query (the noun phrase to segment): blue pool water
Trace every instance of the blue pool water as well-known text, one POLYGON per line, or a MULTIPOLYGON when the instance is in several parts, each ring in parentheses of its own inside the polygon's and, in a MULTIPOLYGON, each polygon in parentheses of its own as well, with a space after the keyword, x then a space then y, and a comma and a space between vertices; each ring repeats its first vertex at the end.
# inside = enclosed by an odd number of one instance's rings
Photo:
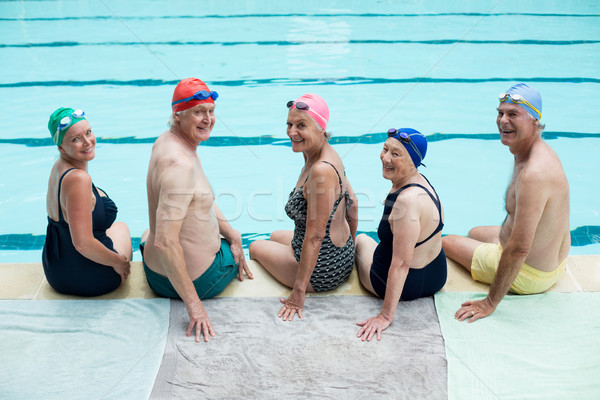
POLYGON ((511 173, 512 160, 509 151, 499 143, 495 123, 497 94, 520 80, 530 83, 542 93, 546 140, 560 156, 571 185, 572 254, 600 254, 600 205, 597 173, 600 144, 600 8, 597 1, 523 1, 409 2, 309 1, 288 5, 283 2, 157 1, 44 1, 0 2, 0 243, 0 262, 39 262, 46 224, 45 199, 48 174, 58 154, 46 129, 48 115, 60 105, 84 109, 98 138, 96 158, 89 166, 95 183, 107 191, 119 206, 119 218, 129 225, 135 242, 147 226, 145 175, 153 139, 165 130, 173 88, 180 78, 200 77, 221 94, 217 104, 217 123, 210 139, 197 150, 223 212, 243 234, 245 244, 274 230, 293 228, 282 208, 302 166, 302 156, 291 152, 285 132, 286 102, 306 92, 316 92, 327 100, 331 113, 329 129, 359 200, 359 231, 375 232, 389 185, 381 176, 379 153, 384 132, 390 127, 411 126, 428 135, 430 144, 423 173, 431 180, 441 197, 446 213, 445 233, 466 234, 471 226, 501 223, 504 217, 503 194, 511 173))

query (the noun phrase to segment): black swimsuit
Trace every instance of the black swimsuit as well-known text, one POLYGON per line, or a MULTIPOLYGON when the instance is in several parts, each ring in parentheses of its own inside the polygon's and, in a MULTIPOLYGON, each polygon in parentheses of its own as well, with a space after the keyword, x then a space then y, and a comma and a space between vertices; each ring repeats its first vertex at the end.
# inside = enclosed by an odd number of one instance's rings
MULTIPOLYGON (((342 284, 350 275, 353 270, 355 246, 350 234, 344 246, 338 247, 331 241, 330 232, 330 225, 341 199, 346 198, 346 208, 350 207, 352 203, 347 191, 342 192, 343 188, 341 178, 337 170, 331 163, 323 161, 333 167, 338 177, 340 188, 340 196, 335 202, 326 227, 326 233, 321 245, 316 265, 310 278, 311 287, 317 292, 332 290, 342 284)), ((296 260, 299 264, 306 230, 307 202, 302 193, 302 189, 308 178, 298 190, 291 192, 285 208, 287 215, 295 222, 295 226, 292 244, 296 260)))
MULTIPOLYGON (((379 297, 385 298, 387 280, 393 254, 393 234, 390 227, 389 218, 398 195, 404 190, 410 187, 418 187, 424 190, 435 204, 439 214, 439 222, 434 232, 421 242, 416 243, 415 248, 428 241, 443 228, 441 204, 435 189, 431 186, 436 196, 434 197, 430 191, 422 185, 413 183, 404 186, 395 192, 388 194, 386 200, 382 219, 378 228, 378 236, 380 241, 373 255, 373 261, 370 272, 370 277, 372 285, 379 297)), ((418 269, 410 268, 401 296, 401 300, 409 300, 432 295, 438 291, 444 286, 447 276, 447 268, 444 250, 442 248, 439 255, 425 267, 418 269)), ((423 176, 430 185, 429 181, 423 176)))
MULTIPOLYGON (((58 188, 58 207, 59 221, 54 221, 49 216, 45 243, 43 249, 42 258, 45 275, 50 285, 57 291, 61 293, 82 296, 96 296, 105 294, 117 288, 121 282, 121 278, 112 267, 103 265, 90 260, 85 257, 76 250, 73 244, 68 223, 64 220, 60 203, 60 194, 63 177, 74 168, 70 168, 61 176, 58 188)), ((92 212, 93 236, 109 249, 115 252, 112 241, 106 234, 106 230, 111 227, 116 218, 117 208, 114 202, 108 197, 100 196, 96 187, 92 183, 92 190, 97 202, 92 212)))

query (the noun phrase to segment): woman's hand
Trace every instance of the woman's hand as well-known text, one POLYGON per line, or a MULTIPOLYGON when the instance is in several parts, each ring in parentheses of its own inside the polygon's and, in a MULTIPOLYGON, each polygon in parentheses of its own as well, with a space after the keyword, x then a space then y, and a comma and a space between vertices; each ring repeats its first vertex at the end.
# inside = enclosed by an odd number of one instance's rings
POLYGON ((377 340, 380 341, 381 339, 381 333, 390 326, 392 320, 387 317, 383 314, 379 314, 378 316, 370 318, 360 323, 356 324, 361 327, 356 337, 362 337, 362 341, 366 341, 370 342, 375 333, 377 334, 377 340))
POLYGON ((304 318, 303 317, 302 312, 303 306, 305 299, 305 293, 294 289, 290 295, 287 299, 280 298, 280 300, 284 305, 278 313, 278 317, 281 317, 284 321, 288 320, 291 321, 296 313, 297 313, 300 319, 304 318))
POLYGON ((130 273, 130 264, 126 257, 124 256, 120 256, 121 260, 118 264, 113 266, 113 268, 117 274, 119 274, 121 278, 121 283, 122 283, 126 280, 130 273))

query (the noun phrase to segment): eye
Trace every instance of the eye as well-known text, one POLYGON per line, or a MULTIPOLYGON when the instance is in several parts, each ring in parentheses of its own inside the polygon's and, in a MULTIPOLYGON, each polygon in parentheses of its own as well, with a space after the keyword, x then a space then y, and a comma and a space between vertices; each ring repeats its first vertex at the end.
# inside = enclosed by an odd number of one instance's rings
POLYGON ((394 154, 392 155, 396 157, 399 156, 399 153, 395 152, 391 154, 394 154))

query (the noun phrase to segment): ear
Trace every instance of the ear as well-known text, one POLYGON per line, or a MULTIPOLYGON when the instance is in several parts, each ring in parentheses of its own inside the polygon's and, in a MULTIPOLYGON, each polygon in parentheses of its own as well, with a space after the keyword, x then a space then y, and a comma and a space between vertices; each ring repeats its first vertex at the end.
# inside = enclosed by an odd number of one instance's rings
POLYGON ((61 145, 58 146, 58 149, 61 154, 65 154, 65 151, 61 143, 61 145))
POLYGON ((178 122, 180 122, 180 116, 178 112, 173 112, 173 119, 178 122))

